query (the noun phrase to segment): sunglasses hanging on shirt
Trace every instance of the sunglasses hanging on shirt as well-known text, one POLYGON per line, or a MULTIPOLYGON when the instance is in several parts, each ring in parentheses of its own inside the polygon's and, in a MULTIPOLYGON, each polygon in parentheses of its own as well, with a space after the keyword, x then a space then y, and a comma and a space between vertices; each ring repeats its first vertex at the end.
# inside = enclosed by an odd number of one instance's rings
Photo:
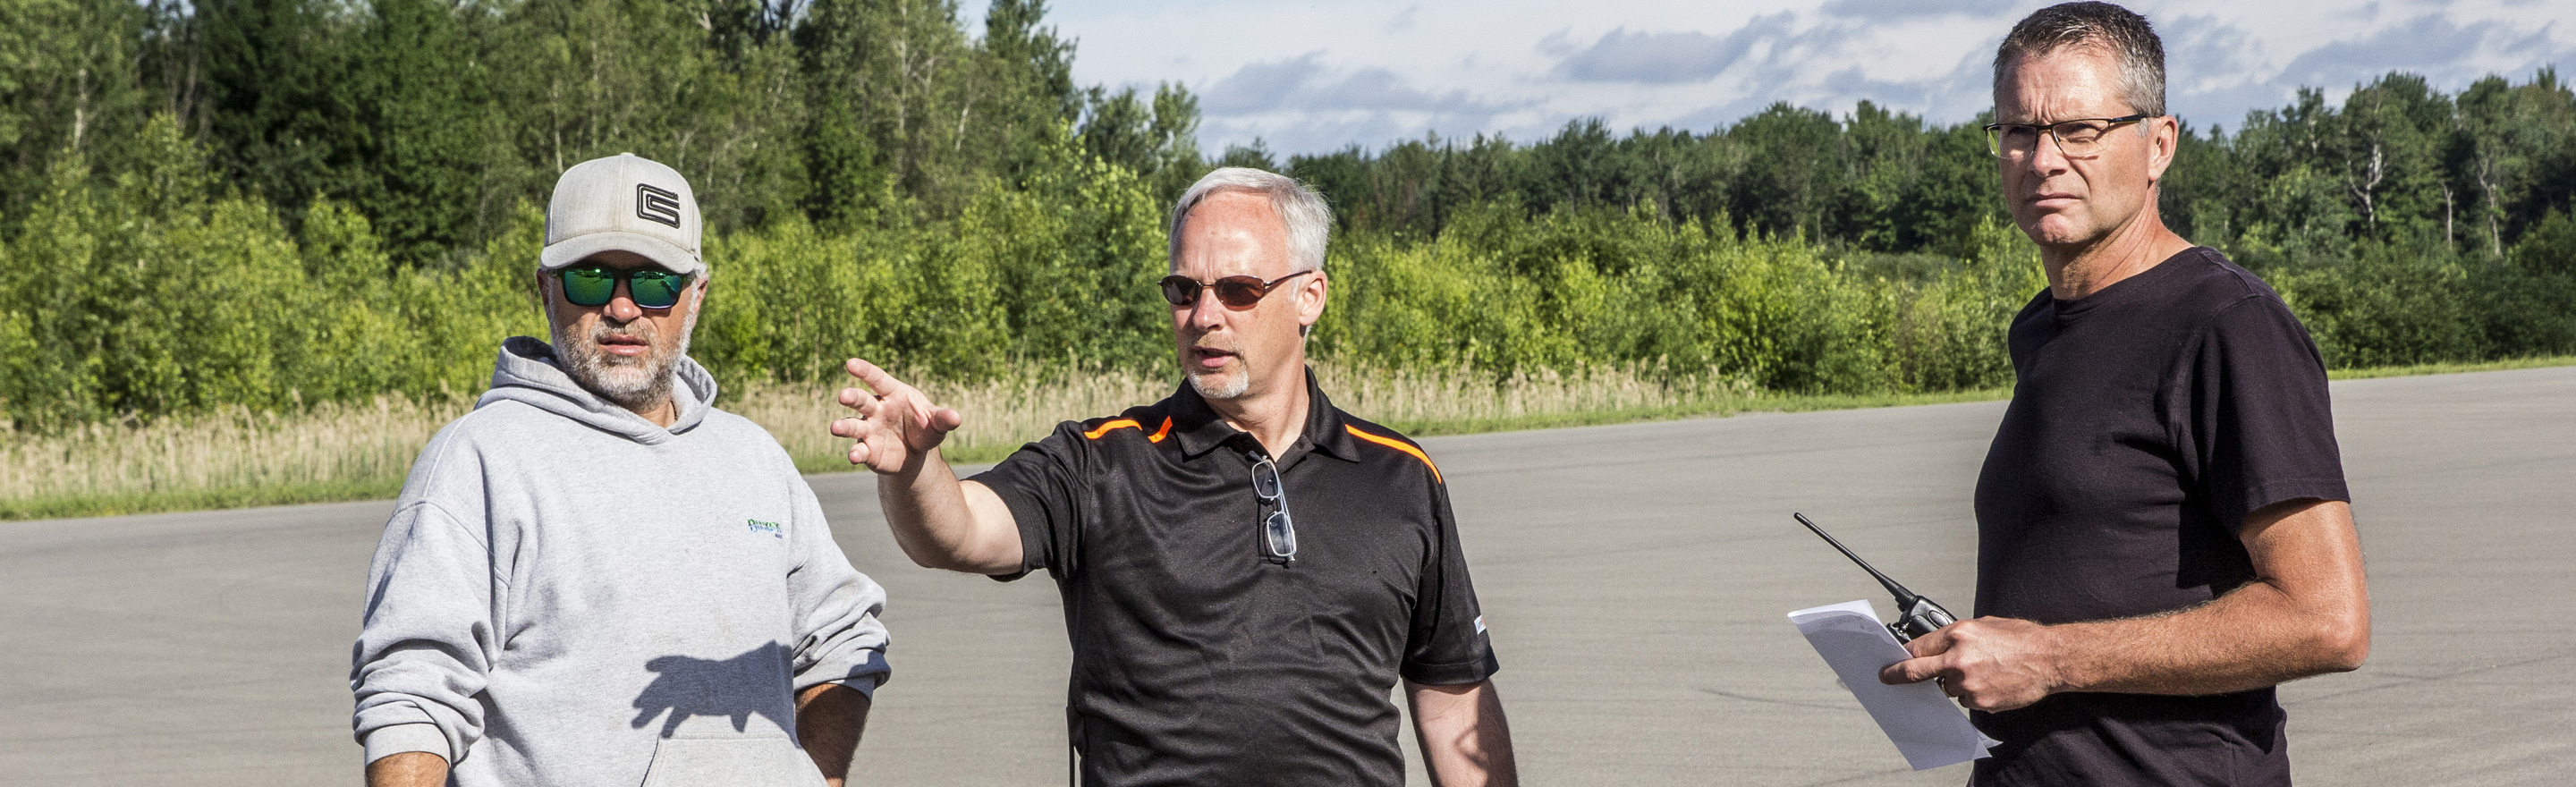
POLYGON ((1266 545, 1270 557, 1284 564, 1294 564, 1297 546, 1293 522, 1284 494, 1284 488, 1276 465, 1272 460, 1255 456, 1257 460, 1252 469, 1252 480, 1254 491, 1264 501, 1275 505, 1277 510, 1264 519, 1263 526, 1266 545))

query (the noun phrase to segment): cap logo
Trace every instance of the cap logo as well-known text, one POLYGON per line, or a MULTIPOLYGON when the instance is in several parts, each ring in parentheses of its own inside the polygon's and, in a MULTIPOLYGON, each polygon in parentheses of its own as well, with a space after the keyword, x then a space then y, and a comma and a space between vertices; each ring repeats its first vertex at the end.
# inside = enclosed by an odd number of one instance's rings
POLYGON ((646 184, 637 184, 636 215, 642 219, 668 225, 676 229, 681 227, 682 221, 679 211, 678 195, 674 192, 646 184))

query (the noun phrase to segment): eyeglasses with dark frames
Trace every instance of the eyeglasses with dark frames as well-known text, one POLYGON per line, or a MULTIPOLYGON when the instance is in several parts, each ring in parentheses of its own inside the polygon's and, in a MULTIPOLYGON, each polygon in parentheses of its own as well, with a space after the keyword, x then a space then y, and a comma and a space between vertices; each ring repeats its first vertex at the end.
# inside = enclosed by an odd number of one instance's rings
POLYGON ((1983 127, 1987 134, 1991 154, 1998 158, 2014 160, 2024 159, 2034 154, 2040 137, 2047 136, 2054 140, 2062 154, 2071 158, 2089 157, 2099 152, 2104 138, 2111 129, 2159 116, 2146 114, 2135 114, 2123 117, 2074 119, 2045 124, 1989 123, 1983 127))
POLYGON ((1278 509, 1264 519, 1263 526, 1266 545, 1270 556, 1285 564, 1293 564, 1296 558, 1297 544, 1293 521, 1284 494, 1284 489, 1276 464, 1268 458, 1258 458, 1252 469, 1252 483, 1255 492, 1262 500, 1273 504, 1278 509))
POLYGON ((1203 289, 1213 289, 1219 301, 1228 307, 1237 310, 1249 309, 1282 283, 1315 271, 1301 270, 1275 280, 1265 281, 1249 275, 1223 277, 1212 282, 1202 282, 1177 274, 1166 277, 1158 282, 1164 296, 1170 304, 1177 307, 1188 306, 1196 303, 1203 289))

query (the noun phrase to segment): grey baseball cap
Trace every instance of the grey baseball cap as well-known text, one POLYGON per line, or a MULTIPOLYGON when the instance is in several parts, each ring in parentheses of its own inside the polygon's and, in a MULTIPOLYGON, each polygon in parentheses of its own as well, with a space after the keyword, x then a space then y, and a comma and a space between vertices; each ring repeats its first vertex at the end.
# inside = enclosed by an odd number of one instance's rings
POLYGON ((690 184, 669 166, 626 153, 579 163, 562 173, 552 194, 547 216, 545 243, 540 260, 540 271, 554 271, 603 251, 620 250, 638 254, 675 273, 698 275, 706 269, 701 253, 702 222, 690 184))

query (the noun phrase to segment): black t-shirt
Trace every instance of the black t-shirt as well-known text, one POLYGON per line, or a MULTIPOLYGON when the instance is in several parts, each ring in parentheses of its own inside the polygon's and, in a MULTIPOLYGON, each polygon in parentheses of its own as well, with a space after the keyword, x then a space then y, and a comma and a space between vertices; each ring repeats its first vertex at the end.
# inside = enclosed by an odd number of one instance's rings
MULTIPOLYGON (((2324 366, 2312 340, 2275 291, 2210 248, 2195 247, 2078 301, 2060 301, 2044 290, 2013 320, 2008 341, 2017 379, 2013 397, 1982 469, 1975 499, 1980 539, 1976 613, 2051 624, 2138 616, 2186 608, 2209 601, 2253 579, 2251 560, 2237 534, 2248 514, 2270 504, 2301 499, 2349 500, 2333 432, 2324 366)), ((2204 697, 2068 692, 2016 711, 1972 714, 1979 728, 2003 743, 1975 767, 1974 783, 2001 785, 2244 785, 2289 783, 2283 713, 2270 688, 2204 697)))
POLYGON ((1185 383, 1172 397, 1113 417, 1066 424, 976 478, 1006 501, 1021 531, 1025 566, 1009 580, 1044 567, 1059 584, 1073 655, 1068 711, 1085 785, 1402 785, 1398 712, 1389 697, 1396 680, 1449 685, 1479 682, 1497 671, 1439 471, 1412 441, 1334 409, 1309 376, 1310 411, 1303 436, 1276 461, 1297 537, 1294 563, 1273 560, 1260 524, 1276 508, 1256 495, 1250 479, 1262 446, 1226 423, 1185 383))

